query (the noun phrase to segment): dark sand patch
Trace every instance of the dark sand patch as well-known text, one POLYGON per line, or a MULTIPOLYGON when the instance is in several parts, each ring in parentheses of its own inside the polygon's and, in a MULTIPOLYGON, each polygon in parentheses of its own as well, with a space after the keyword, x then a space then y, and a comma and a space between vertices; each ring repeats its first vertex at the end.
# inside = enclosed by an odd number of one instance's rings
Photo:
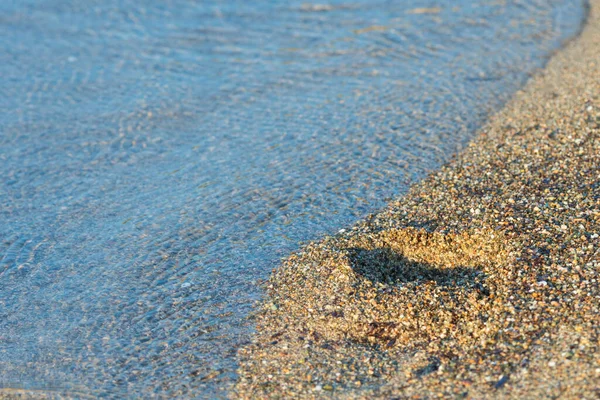
POLYGON ((491 232, 452 234, 430 234, 422 230, 408 228, 388 230, 375 234, 338 238, 308 247, 305 252, 290 260, 293 265, 306 267, 298 268, 288 264, 275 273, 274 279, 286 289, 282 296, 275 292, 271 293, 271 310, 289 325, 320 339, 328 341, 345 340, 388 348, 401 345, 415 347, 434 343, 434 338, 445 338, 449 341, 481 340, 491 332, 490 314, 505 291, 497 279, 489 279, 501 271, 512 277, 509 251, 505 248, 503 239, 491 232))

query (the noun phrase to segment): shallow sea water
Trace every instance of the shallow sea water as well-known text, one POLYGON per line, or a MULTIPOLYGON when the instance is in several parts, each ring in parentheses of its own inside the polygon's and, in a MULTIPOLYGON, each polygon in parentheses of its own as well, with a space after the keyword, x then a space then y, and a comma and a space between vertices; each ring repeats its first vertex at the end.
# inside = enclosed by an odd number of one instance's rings
POLYGON ((306 241, 331 234, 384 205, 464 146, 488 115, 503 104, 561 43, 577 33, 586 13, 582 0, 516 1, 356 0, 312 4, 296 1, 84 0, 10 0, 0 2, 0 319, 0 387, 116 398, 161 396, 223 397, 235 376, 235 349, 250 337, 253 322, 248 317, 261 294, 260 283, 284 256, 306 241))

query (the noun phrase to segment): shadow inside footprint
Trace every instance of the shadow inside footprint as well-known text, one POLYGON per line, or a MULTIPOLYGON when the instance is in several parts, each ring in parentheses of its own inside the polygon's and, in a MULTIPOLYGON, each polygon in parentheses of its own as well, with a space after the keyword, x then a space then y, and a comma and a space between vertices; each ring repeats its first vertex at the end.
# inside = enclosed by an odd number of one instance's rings
POLYGON ((373 249, 357 248, 352 248, 348 250, 351 266, 357 274, 375 283, 381 283, 389 285, 395 285, 409 283, 416 283, 435 282, 436 286, 447 287, 477 288, 485 295, 490 295, 482 284, 485 278, 485 274, 477 268, 460 266, 454 267, 443 267, 427 263, 410 260, 400 253, 388 247, 382 247, 373 249))

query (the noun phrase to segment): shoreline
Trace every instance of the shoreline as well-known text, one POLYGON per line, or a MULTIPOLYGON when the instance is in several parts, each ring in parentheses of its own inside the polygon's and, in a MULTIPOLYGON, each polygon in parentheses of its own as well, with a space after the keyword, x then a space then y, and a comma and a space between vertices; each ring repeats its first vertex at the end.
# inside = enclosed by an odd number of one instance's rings
POLYGON ((230 396, 238 398, 368 398, 491 397, 514 398, 595 398, 600 388, 600 0, 591 0, 585 26, 578 37, 569 41, 480 131, 474 140, 456 158, 411 188, 408 194, 344 233, 315 242, 289 257, 270 279, 252 343, 239 350, 239 381, 230 396))

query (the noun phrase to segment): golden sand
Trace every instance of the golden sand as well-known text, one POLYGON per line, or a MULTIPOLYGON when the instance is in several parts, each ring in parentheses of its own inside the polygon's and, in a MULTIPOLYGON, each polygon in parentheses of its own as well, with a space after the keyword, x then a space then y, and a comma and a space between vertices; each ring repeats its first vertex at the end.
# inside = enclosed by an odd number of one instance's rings
POLYGON ((267 283, 267 297, 257 318, 257 330, 252 343, 240 350, 239 381, 231 395, 240 398, 600 398, 600 0, 593 0, 587 25, 579 38, 567 45, 502 111, 493 117, 474 142, 453 161, 410 190, 409 194, 342 234, 312 244, 288 258, 267 283))

